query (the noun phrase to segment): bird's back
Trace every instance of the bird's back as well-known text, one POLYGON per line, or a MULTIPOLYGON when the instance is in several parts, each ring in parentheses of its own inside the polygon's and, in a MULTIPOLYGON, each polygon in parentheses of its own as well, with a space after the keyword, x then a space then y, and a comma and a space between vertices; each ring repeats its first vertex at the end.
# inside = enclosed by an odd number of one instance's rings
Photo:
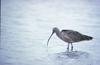
POLYGON ((63 30, 62 29, 61 34, 62 32, 64 39, 65 37, 67 42, 68 36, 70 38, 71 42, 77 42, 85 40, 91 40, 92 38, 92 37, 85 35, 82 34, 76 31, 72 30, 63 30))

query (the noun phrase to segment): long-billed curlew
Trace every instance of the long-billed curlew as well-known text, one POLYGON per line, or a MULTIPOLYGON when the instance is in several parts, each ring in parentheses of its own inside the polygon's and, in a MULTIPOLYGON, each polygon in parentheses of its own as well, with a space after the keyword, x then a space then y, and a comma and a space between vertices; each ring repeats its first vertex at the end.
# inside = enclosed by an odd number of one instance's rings
POLYGON ((57 36, 64 41, 68 43, 67 51, 68 50, 69 52, 69 44, 71 44, 71 51, 73 51, 73 44, 71 43, 78 42, 86 40, 92 40, 93 38, 93 37, 82 34, 76 31, 70 30, 66 30, 58 31, 60 30, 56 27, 54 27, 52 33, 47 42, 47 47, 49 42, 49 41, 53 34, 56 33, 57 36))

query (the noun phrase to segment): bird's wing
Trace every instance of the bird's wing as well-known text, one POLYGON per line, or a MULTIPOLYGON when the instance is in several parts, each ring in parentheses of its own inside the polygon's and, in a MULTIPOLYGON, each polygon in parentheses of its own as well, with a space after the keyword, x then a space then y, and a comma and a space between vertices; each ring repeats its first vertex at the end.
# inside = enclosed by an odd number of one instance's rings
POLYGON ((62 30, 61 32, 63 33, 65 38, 67 39, 69 37, 72 42, 77 42, 82 40, 83 36, 84 35, 76 31, 70 30, 62 30))

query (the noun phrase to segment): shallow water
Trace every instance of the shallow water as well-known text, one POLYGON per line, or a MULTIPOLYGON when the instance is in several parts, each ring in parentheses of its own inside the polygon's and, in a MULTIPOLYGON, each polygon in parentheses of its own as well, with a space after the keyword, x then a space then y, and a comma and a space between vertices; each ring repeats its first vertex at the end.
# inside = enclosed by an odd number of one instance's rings
MULTIPOLYGON (((0 53, 0 65, 56 65, 74 65, 72 64, 79 65, 99 65, 100 63, 100 50, 99 52, 100 46, 100 33, 99 35, 100 29, 100 7, 99 0, 74 0, 76 1, 72 0, 1 0, 1 34, 0 53), (74 44, 74 49, 75 51, 79 51, 79 58, 77 59, 70 58, 62 55, 61 53, 66 51, 66 43, 62 41, 55 35, 51 38, 49 45, 49 48, 46 47, 46 43, 52 31, 53 26, 54 27, 58 27, 60 30, 65 29, 70 29, 78 31, 81 33, 88 35, 93 37, 94 39, 90 41, 79 42, 74 44), (58 57, 59 56, 62 58, 58 59, 58 57), (80 58, 85 57, 82 59, 80 58)), ((75 55, 77 54, 76 52, 75 55)))

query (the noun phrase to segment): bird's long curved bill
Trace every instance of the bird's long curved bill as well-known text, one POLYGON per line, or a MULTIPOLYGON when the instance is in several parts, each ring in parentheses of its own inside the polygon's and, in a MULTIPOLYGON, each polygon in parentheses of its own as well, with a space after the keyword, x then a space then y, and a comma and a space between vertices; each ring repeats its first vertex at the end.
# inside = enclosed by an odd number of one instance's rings
POLYGON ((49 38, 47 42, 47 46, 48 46, 50 38, 51 38, 54 33, 53 31, 49 38))

